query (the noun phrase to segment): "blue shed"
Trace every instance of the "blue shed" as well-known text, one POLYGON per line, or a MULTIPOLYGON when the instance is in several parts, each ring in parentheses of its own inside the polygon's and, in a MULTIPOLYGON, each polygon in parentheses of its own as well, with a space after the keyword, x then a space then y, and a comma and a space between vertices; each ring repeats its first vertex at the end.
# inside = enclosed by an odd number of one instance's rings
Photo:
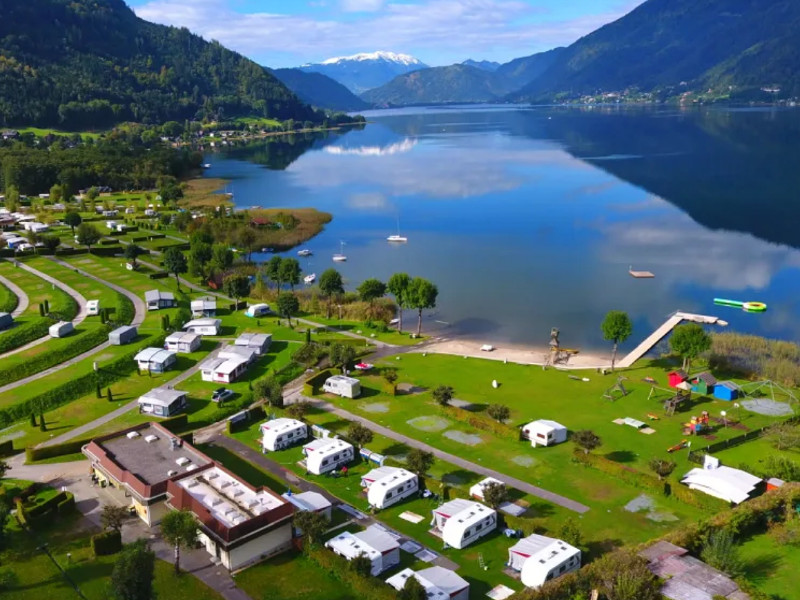
POLYGON ((714 397, 722 400, 731 401, 738 399, 741 394, 741 390, 739 386, 733 382, 729 381, 724 381, 716 384, 713 389, 714 397))

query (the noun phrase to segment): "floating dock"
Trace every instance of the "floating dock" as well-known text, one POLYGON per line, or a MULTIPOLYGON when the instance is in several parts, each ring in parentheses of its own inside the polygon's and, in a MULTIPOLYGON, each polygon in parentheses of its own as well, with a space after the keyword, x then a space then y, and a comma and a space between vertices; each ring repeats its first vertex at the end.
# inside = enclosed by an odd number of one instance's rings
POLYGON ((653 278, 656 276, 652 272, 648 271, 640 271, 629 269, 629 273, 632 277, 637 278, 653 278))

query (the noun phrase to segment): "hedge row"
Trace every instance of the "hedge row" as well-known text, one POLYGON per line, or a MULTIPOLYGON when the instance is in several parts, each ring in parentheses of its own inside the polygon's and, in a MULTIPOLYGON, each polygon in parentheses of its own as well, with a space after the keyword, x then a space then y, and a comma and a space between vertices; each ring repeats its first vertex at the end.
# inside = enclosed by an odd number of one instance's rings
POLYGON ((5 312, 10 313, 17 308, 20 299, 8 288, 4 285, 0 285, 0 312, 5 312))
POLYGON ((55 444, 46 446, 32 447, 26 448, 25 452, 26 456, 26 462, 30 463, 44 459, 73 454, 81 451, 82 447, 90 442, 94 438, 83 438, 76 440, 72 440, 59 444, 55 444))
POLYGON ((94 391, 98 384, 102 387, 106 387, 120 379, 137 371, 137 365, 133 358, 141 349, 152 346, 157 347, 162 346, 166 335, 158 334, 147 338, 140 344, 133 348, 129 352, 106 364, 101 366, 97 372, 90 372, 76 378, 28 400, 0 410, 0 425, 8 425, 20 420, 27 419, 32 412, 46 411, 63 405, 94 391))
POLYGON ((521 430, 504 424, 497 421, 486 416, 453 406, 444 406, 440 408, 444 415, 452 419, 469 425, 479 430, 488 432, 496 436, 514 441, 520 441, 521 430))
POLYGON ((45 525, 51 522, 56 516, 69 514, 75 510, 75 502, 73 494, 70 492, 62 491, 42 503, 28 508, 22 498, 17 498, 16 505, 18 518, 23 525, 27 525, 34 528, 40 525, 45 525))
POLYGON ((306 380, 303 386, 303 391, 304 395, 311 396, 318 394, 321 390, 323 385, 328 378, 332 376, 332 372, 330 370, 326 369, 313 376, 306 380))
POLYGON ((152 280, 163 279, 169 277, 169 273, 165 271, 158 271, 149 274, 149 278, 152 280))
POLYGON ((112 555, 121 551, 122 548, 121 533, 115 529, 111 529, 92 536, 90 543, 94 556, 99 556, 112 555))
POLYGON ((606 473, 636 487, 669 496, 694 507, 711 510, 717 512, 729 505, 724 501, 680 485, 673 485, 669 482, 659 479, 655 476, 621 464, 598 455, 575 452, 574 459, 578 462, 606 473))
POLYGON ((107 341, 110 327, 104 326, 74 337, 73 342, 64 347, 39 354, 24 362, 15 365, 9 368, 0 370, 0 385, 11 383, 43 371, 55 365, 60 364, 77 356, 107 341))
POLYGON ((379 578, 371 577, 364 577, 354 572, 350 567, 348 561, 327 549, 315 547, 306 547, 306 556, 341 582, 351 591, 353 597, 363 600, 395 600, 398 593, 379 578))
POLYGON ((0 457, 6 457, 14 454, 13 440, 7 440, 7 441, 0 443, 0 457))
POLYGON ((125 324, 129 324, 132 322, 135 315, 135 308, 133 302, 125 295, 118 292, 117 291, 114 315, 113 321, 119 325, 125 324))
POLYGON ((154 244, 151 249, 161 252, 165 251, 171 248, 176 248, 182 251, 186 251, 190 249, 190 243, 182 243, 175 240, 170 240, 160 244, 154 244))
POLYGON ((0 338, 0 354, 4 353, 29 343, 30 342, 48 335, 49 328, 55 321, 48 317, 36 317, 20 324, 4 334, 0 338))

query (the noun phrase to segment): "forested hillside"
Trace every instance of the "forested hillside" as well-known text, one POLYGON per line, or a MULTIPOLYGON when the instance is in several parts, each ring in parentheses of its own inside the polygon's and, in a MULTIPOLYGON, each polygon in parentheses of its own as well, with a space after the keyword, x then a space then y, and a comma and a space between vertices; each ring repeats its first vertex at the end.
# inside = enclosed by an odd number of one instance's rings
POLYGON ((73 130, 105 128, 122 121, 150 123, 207 117, 221 119, 242 115, 320 122, 323 116, 303 103, 263 67, 213 42, 209 43, 185 29, 157 25, 141 20, 120 0, 3 0, 0 4, 0 126, 24 125, 55 126, 73 130))
POLYGON ((300 98, 303 102, 319 108, 337 111, 355 111, 369 108, 369 104, 365 102, 340 83, 321 73, 314 72, 291 68, 271 70, 273 74, 300 98))

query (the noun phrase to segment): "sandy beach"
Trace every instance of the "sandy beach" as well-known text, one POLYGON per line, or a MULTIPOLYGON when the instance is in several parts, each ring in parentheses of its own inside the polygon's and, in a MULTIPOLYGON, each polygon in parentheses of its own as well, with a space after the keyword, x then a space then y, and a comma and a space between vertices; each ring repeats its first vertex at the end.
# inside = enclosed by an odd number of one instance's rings
MULTIPOLYGON (((494 345, 493 351, 482 351, 481 346, 486 342, 457 338, 447 338, 442 337, 433 339, 413 351, 418 352, 446 354, 534 365, 545 365, 549 352, 549 348, 507 344, 494 345)), ((567 363, 556 365, 559 369, 593 369, 610 367, 610 355, 582 351, 576 355, 571 356, 567 363)))

